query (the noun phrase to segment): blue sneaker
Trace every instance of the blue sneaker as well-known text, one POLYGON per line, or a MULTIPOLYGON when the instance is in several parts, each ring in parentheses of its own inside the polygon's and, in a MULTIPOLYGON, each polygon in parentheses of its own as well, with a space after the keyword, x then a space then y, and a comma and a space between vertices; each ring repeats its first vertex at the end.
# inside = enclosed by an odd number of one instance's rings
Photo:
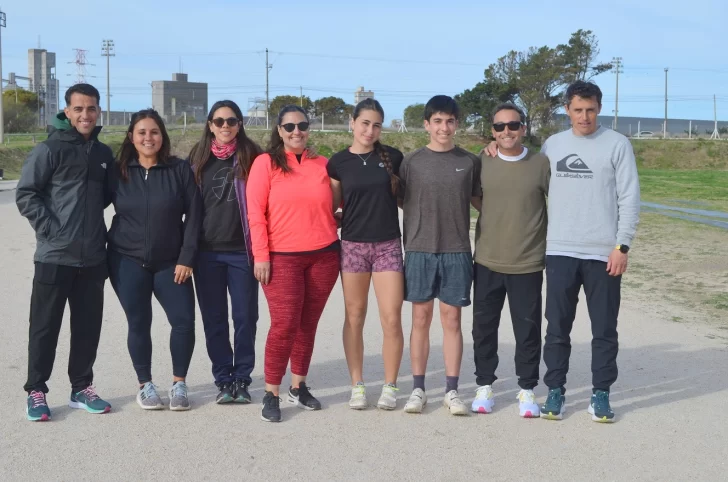
POLYGON ((30 392, 27 398, 26 414, 29 421, 49 421, 51 418, 51 413, 46 401, 45 392, 35 390, 30 392))
POLYGON ((596 422, 605 423, 610 423, 614 422, 614 413, 610 407, 609 396, 609 392, 602 390, 597 390, 592 395, 590 404, 588 408, 588 413, 592 415, 592 420, 596 422))
POLYGON ((87 412, 95 414, 101 414, 110 412, 111 408, 110 404, 102 399, 97 395, 93 386, 89 385, 86 389, 76 393, 71 393, 69 405, 71 408, 80 409, 85 409, 87 412))
POLYGON ((564 411, 565 397, 562 393, 561 388, 555 388, 549 390, 546 401, 540 409, 540 417, 550 420, 562 420, 564 411))

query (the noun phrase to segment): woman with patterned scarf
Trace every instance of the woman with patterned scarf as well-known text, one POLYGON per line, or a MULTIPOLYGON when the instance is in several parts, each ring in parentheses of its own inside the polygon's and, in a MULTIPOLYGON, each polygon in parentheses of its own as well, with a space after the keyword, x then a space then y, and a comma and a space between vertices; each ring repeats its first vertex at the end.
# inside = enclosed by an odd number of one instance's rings
POLYGON ((243 125, 243 115, 237 104, 229 100, 221 100, 212 105, 201 139, 190 152, 190 162, 204 202, 204 216, 200 238, 200 250, 194 276, 196 290, 204 327, 208 354, 212 363, 212 371, 218 391, 216 403, 251 403, 248 388, 255 363, 255 340, 258 317, 258 282, 253 275, 252 249, 247 216, 246 195, 246 183, 252 162, 262 151, 246 134, 243 125), (229 333, 228 292, 230 296, 235 341, 231 347, 229 333))

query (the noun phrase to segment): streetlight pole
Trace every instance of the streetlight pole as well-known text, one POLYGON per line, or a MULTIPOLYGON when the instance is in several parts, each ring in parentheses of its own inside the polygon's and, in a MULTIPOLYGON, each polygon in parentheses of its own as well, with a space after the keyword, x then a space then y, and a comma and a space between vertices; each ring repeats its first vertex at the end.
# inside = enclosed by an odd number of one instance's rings
POLYGON ((107 59, 107 102, 106 126, 111 125, 110 104, 110 57, 115 56, 114 47, 114 41, 112 40, 104 39, 102 42, 102 56, 105 56, 107 59))
MULTIPOLYGON (((3 107, 2 98, 3 100, 2 85, 2 55, 1 38, 2 28, 6 27, 6 14, 0 10, 0 144, 4 143, 4 128, 3 107)), ((17 89, 16 94, 17 96, 17 89)))

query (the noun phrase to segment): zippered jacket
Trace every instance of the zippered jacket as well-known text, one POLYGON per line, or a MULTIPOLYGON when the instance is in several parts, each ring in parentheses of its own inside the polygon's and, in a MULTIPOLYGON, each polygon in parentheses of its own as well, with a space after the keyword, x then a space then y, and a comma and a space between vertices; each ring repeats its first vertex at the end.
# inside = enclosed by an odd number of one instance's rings
POLYGON ((114 158, 110 148, 97 140, 102 127, 97 127, 88 141, 74 128, 66 130, 51 128, 49 138, 35 146, 24 163, 16 191, 16 204, 21 215, 28 219, 36 234, 37 245, 34 260, 38 262, 78 267, 94 267, 106 262, 106 226, 103 213, 107 202, 105 192, 108 171, 114 165, 114 158))
POLYGON ((135 159, 128 163, 128 181, 121 180, 118 162, 109 175, 109 190, 115 213, 109 233, 109 249, 131 258, 143 266, 153 268, 173 263, 189 267, 194 267, 202 218, 202 201, 188 162, 173 156, 164 163, 160 163, 147 170, 135 159))

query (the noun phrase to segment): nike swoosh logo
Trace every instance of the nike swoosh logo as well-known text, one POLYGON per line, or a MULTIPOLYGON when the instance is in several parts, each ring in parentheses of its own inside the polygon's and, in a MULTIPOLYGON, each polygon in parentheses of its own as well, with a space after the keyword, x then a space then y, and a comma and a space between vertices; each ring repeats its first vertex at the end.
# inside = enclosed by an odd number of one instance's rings
POLYGON ((456 167, 456 172, 460 172, 466 170, 464 168, 462 169, 457 169, 456 167))

